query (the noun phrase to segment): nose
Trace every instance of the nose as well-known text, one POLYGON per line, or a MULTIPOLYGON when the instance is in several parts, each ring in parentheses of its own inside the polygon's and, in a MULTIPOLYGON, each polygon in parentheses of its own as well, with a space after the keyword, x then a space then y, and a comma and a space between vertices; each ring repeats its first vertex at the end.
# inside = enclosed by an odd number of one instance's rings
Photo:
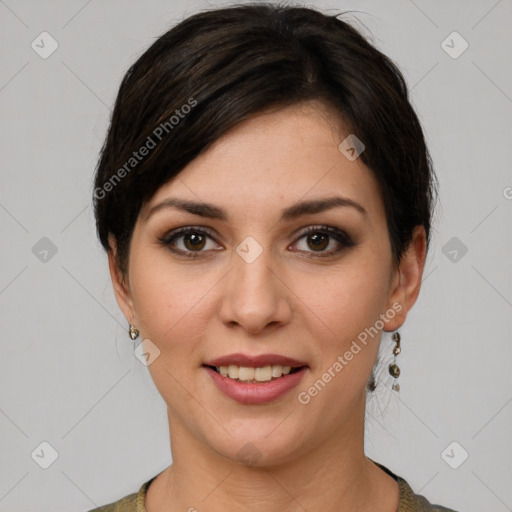
POLYGON ((264 250, 255 261, 250 262, 246 261, 236 253, 233 254, 233 267, 224 280, 224 287, 220 315, 222 322, 229 327, 237 326, 248 334, 255 335, 267 330, 272 330, 289 323, 292 317, 292 309, 291 300, 293 296, 288 284, 275 265, 271 265, 271 256, 269 250, 264 250))

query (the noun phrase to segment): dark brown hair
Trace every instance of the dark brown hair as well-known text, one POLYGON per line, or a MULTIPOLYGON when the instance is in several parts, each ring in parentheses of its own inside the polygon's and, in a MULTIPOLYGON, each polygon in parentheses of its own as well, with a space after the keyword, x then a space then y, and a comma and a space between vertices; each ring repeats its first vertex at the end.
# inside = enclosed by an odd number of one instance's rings
POLYGON ((122 81, 96 171, 94 197, 97 233, 104 248, 109 251, 108 234, 116 238, 118 264, 123 274, 127 273, 130 239, 141 207, 149 201, 156 191, 234 125, 264 110, 283 107, 311 100, 319 100, 337 114, 349 131, 364 143, 365 149, 360 157, 378 180, 384 202, 393 257, 397 264, 411 239, 413 227, 423 224, 429 243, 431 218, 436 187, 435 177, 419 120, 410 103, 404 78, 393 62, 365 39, 356 29, 336 15, 328 15, 311 8, 271 3, 252 3, 200 12, 182 21, 157 39, 128 70, 122 81))

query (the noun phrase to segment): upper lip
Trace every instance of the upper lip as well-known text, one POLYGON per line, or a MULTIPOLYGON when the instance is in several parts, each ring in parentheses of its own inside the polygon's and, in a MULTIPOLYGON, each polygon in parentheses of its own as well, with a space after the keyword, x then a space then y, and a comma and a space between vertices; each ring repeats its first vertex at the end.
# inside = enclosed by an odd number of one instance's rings
POLYGON ((208 361, 204 363, 205 365, 219 367, 233 365, 244 367, 257 367, 279 365, 284 366, 288 366, 295 368, 307 366, 307 363, 302 361, 278 354, 264 354, 251 356, 240 353, 236 353, 219 357, 208 361))

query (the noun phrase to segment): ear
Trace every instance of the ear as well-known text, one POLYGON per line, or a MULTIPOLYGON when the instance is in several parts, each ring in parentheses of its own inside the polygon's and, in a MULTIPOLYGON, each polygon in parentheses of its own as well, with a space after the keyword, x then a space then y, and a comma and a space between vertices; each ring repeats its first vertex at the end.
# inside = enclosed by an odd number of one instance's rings
POLYGON ((401 260, 397 270, 393 279, 392 292, 388 300, 387 311, 392 310, 396 312, 394 317, 385 322, 385 331, 394 331, 404 324, 407 314, 416 301, 420 290, 423 272, 426 256, 426 234, 423 225, 419 225, 414 228, 411 241, 401 260))
POLYGON ((117 262, 117 244, 115 238, 111 235, 109 235, 109 243, 110 249, 108 252, 108 259, 110 274, 115 295, 118 304, 126 319, 129 323, 133 323, 134 315, 134 309, 129 286, 128 277, 123 275, 117 262))

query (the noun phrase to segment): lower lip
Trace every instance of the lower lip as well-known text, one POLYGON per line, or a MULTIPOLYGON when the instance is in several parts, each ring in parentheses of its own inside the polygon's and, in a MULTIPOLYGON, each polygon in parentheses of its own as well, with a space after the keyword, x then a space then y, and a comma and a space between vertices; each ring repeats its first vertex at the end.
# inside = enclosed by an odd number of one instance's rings
POLYGON ((224 376, 208 367, 205 368, 220 391, 230 398, 242 404, 264 404, 276 400, 284 395, 298 385, 306 372, 307 366, 293 373, 285 375, 277 379, 260 383, 246 383, 237 381, 224 376))

